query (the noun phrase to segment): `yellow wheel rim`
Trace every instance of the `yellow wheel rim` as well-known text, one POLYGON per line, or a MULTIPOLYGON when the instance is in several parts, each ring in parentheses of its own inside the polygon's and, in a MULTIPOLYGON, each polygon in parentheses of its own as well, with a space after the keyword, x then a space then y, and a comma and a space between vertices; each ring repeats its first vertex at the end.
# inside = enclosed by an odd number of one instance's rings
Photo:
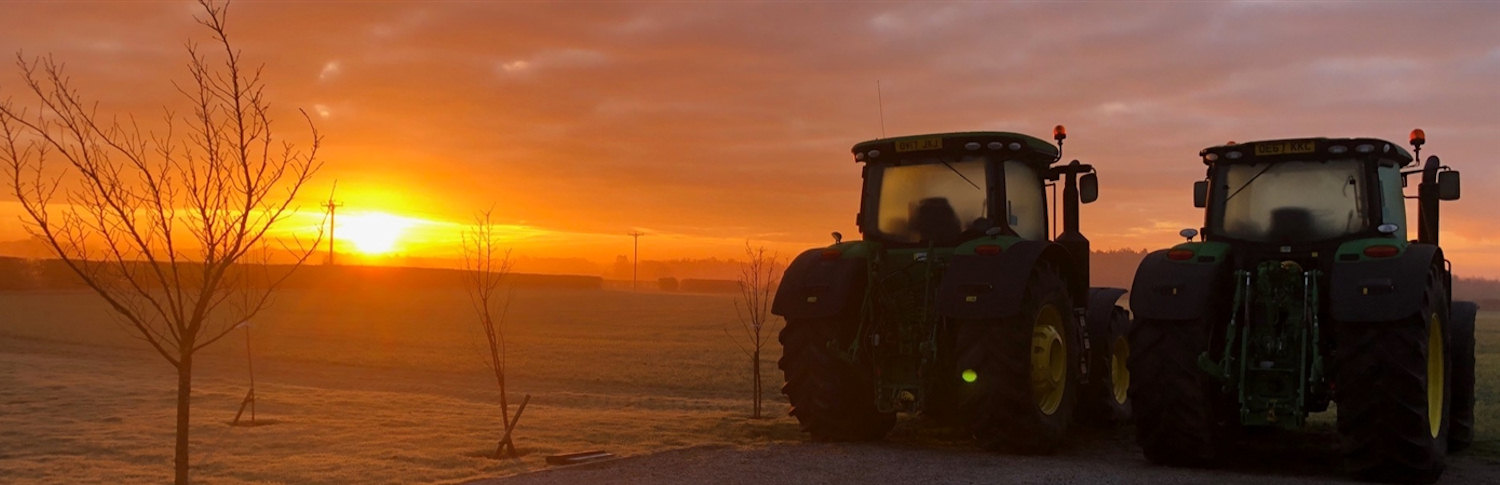
POLYGON ((1031 362, 1031 379, 1033 395, 1037 401, 1039 410, 1046 415, 1053 415, 1061 405, 1067 384, 1067 367, 1068 359, 1065 341, 1067 337, 1061 313, 1050 303, 1038 311, 1033 327, 1031 362))
POLYGON ((1127 340, 1122 336, 1116 338, 1111 345, 1110 371, 1113 395, 1116 402, 1123 405, 1127 400, 1130 381, 1130 376, 1127 364, 1130 350, 1127 340))
POLYGON ((1428 341, 1427 364, 1427 391, 1430 434, 1433 438, 1439 437, 1443 416, 1443 405, 1445 381, 1444 376, 1444 353, 1442 323, 1437 314, 1433 313, 1430 318, 1428 341))

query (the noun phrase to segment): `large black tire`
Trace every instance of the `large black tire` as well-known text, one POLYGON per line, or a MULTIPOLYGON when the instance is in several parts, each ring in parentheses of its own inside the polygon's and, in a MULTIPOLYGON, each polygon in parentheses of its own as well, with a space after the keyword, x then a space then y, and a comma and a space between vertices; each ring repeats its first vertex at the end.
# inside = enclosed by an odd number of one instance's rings
POLYGON ((1198 356, 1210 351, 1213 341, 1210 327, 1202 320, 1180 321, 1137 320, 1129 338, 1131 348, 1128 364, 1132 378, 1129 392, 1132 402, 1137 441, 1149 461, 1162 465, 1195 467, 1212 465, 1217 459, 1223 441, 1216 421, 1217 385, 1198 365, 1198 356))
POLYGON ((1346 469, 1363 480, 1406 483, 1432 483, 1443 472, 1450 424, 1449 407, 1452 387, 1448 383, 1451 372, 1447 296, 1438 270, 1434 268, 1427 284, 1422 312, 1390 322, 1340 322, 1337 327, 1337 422, 1342 444, 1346 469))
POLYGON ((1465 450, 1472 444, 1474 433, 1475 377, 1474 328, 1478 307, 1474 302, 1456 301, 1452 303, 1450 333, 1450 345, 1452 364, 1452 372, 1450 380, 1452 386, 1448 448, 1449 453, 1465 450))
POLYGON ((1094 426, 1109 426, 1129 421, 1131 414, 1131 403, 1129 398, 1130 374, 1127 363, 1130 353, 1129 335, 1132 324, 1128 310, 1115 306, 1108 322, 1089 322, 1091 356, 1089 360, 1090 382, 1084 387, 1079 406, 1081 421, 1094 426))
POLYGON ((840 322, 819 320, 789 320, 778 337, 784 349, 779 364, 786 378, 782 391, 791 403, 790 415, 797 418, 803 431, 809 432, 815 441, 868 441, 882 439, 895 425, 895 413, 880 413, 875 404, 874 385, 867 368, 852 364, 840 358, 830 344, 838 342, 840 322))
POLYGON ((969 419, 973 436, 980 446, 987 449, 1026 454, 1051 453, 1063 444, 1075 410, 1079 390, 1076 358, 1082 350, 1079 331, 1065 282, 1055 268, 1041 263, 1030 275, 1019 314, 1005 319, 962 321, 956 323, 957 374, 966 384, 960 403, 961 413, 969 419), (1034 384, 1033 367, 1045 378, 1034 384), (1044 331, 1043 327, 1052 329, 1057 338, 1044 331))

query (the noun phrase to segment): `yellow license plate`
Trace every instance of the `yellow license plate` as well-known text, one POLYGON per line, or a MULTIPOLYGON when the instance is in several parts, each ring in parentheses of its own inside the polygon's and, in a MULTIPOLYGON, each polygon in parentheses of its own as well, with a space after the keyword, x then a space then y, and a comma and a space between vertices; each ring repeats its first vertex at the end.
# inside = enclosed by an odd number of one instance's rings
POLYGON ((1315 142, 1311 141, 1289 141, 1291 142, 1261 143, 1256 145, 1254 150, 1256 156, 1271 155, 1278 155, 1312 153, 1315 152, 1315 142))
POLYGON ((895 142, 895 150, 898 152, 906 152, 932 150, 937 150, 942 148, 942 138, 938 137, 932 137, 930 138, 922 138, 907 140, 899 140, 895 142))

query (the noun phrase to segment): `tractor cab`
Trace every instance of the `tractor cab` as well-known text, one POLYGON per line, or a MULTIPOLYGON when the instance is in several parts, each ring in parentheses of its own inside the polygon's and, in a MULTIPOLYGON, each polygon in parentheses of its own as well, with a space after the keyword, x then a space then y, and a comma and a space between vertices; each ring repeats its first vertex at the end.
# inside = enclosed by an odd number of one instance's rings
MULTIPOLYGON (((1195 206, 1206 208, 1203 241, 1228 243, 1245 250, 1246 256, 1302 259, 1319 262, 1318 253, 1331 257, 1344 244, 1352 241, 1405 247, 1408 228, 1404 193, 1405 177, 1425 170, 1402 171, 1416 160, 1412 153, 1395 143, 1373 138, 1309 138, 1233 143, 1207 148, 1199 152, 1207 168, 1207 180, 1195 183, 1195 206)), ((1444 201, 1458 197, 1458 172, 1434 164, 1437 192, 1444 201)), ((1416 131, 1412 141, 1418 153, 1425 136, 1416 131)), ((1435 224, 1436 209, 1424 215, 1435 224)), ((1192 230, 1184 230, 1184 235, 1191 238, 1192 230)))
POLYGON ((1065 130, 1059 125, 1053 132, 1057 145, 1031 136, 1007 132, 957 132, 870 140, 853 145, 854 161, 863 164, 863 187, 857 220, 862 240, 845 241, 835 232, 832 245, 806 250, 788 264, 770 311, 787 320, 779 339, 784 348, 779 365, 788 379, 783 389, 802 427, 819 440, 865 440, 883 437, 895 422, 895 413, 920 413, 968 426, 982 447, 1033 453, 1052 451, 1062 444, 1074 416, 1097 423, 1118 422, 1128 411, 1124 339, 1130 325, 1129 313, 1115 303, 1125 290, 1088 287, 1088 241, 1079 230, 1079 205, 1097 199, 1097 179, 1092 166, 1073 161, 1059 165, 1065 130))
MULTIPOLYGON (((1059 159, 1064 130, 1060 125, 1055 131, 1057 146, 1027 135, 1002 132, 970 132, 912 136, 866 141, 853 147, 855 161, 865 163, 861 210, 856 221, 866 240, 879 242, 891 247, 948 247, 985 235, 1005 234, 1028 240, 1050 241, 1046 186, 1063 172, 1051 167, 1059 159)), ((1097 182, 1091 172, 1079 180, 1083 203, 1091 202, 1097 195, 1097 182)))

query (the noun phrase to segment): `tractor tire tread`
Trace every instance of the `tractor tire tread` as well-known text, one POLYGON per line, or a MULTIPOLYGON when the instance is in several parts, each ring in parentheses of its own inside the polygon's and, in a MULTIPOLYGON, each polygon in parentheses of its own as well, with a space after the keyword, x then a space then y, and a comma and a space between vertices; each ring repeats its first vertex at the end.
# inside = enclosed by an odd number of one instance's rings
POLYGON ((778 337, 784 349, 778 365, 786 377, 782 390, 791 403, 790 415, 797 418, 803 431, 810 433, 814 441, 834 442, 851 441, 870 441, 882 439, 895 425, 895 413, 882 413, 876 410, 872 383, 867 377, 863 377, 855 366, 841 359, 828 347, 828 343, 835 340, 837 329, 835 322, 821 321, 789 321, 778 337))
POLYGON ((1132 376, 1130 392, 1138 442, 1148 460, 1154 463, 1173 466, 1199 467, 1212 465, 1216 458, 1216 441, 1211 390, 1208 376, 1197 364, 1198 356, 1209 349, 1207 333, 1201 321, 1138 321, 1132 333, 1129 365, 1132 376))
POLYGON ((972 434, 978 445, 985 449, 1020 454, 1045 454, 1054 452, 1063 444, 1078 397, 1077 373, 1071 357, 1082 349, 1076 342, 1077 328, 1064 280, 1052 266, 1038 265, 1029 278, 1019 318, 959 322, 957 330, 957 366, 959 370, 974 370, 978 378, 972 390, 964 393, 959 405, 960 411, 970 422, 972 434), (1032 314, 1038 310, 1040 300, 1062 306, 1064 325, 1069 326, 1069 355, 1067 383, 1061 403, 1051 416, 1041 413, 1031 387, 1030 365, 1033 325, 1032 314))
POLYGON ((1337 356, 1337 427, 1341 437, 1345 466, 1350 473, 1363 480, 1405 483, 1432 483, 1443 472, 1446 438, 1441 431, 1437 438, 1431 437, 1428 413, 1426 354, 1428 336, 1427 317, 1434 307, 1433 302, 1445 297, 1439 283, 1430 281, 1427 297, 1428 304, 1421 314, 1385 323, 1352 322, 1339 324, 1337 356))

